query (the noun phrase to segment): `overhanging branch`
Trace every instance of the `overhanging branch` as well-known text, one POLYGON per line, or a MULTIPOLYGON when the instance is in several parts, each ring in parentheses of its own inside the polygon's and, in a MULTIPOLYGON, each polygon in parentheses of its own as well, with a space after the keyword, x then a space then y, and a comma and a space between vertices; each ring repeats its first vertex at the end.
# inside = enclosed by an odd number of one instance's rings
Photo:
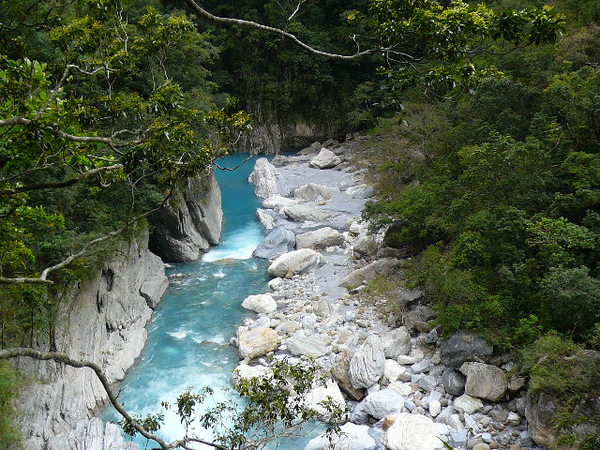
POLYGON ((186 0, 189 5, 200 15, 214 22, 226 24, 237 25, 259 29, 282 36, 292 41, 302 48, 314 54, 334 59, 347 60, 352 60, 376 53, 383 52, 385 53, 388 49, 385 48, 371 49, 360 51, 350 55, 341 54, 324 51, 312 47, 301 40, 293 34, 278 28, 265 25, 252 21, 248 20, 217 16, 206 10, 193 0, 186 0))

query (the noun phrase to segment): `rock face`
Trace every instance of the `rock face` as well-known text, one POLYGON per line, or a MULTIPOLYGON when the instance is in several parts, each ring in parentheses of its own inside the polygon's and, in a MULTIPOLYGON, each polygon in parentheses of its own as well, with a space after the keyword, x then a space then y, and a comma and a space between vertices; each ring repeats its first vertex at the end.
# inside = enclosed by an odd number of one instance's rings
POLYGON ((345 287, 350 290, 354 289, 359 286, 364 282, 373 278, 377 275, 387 275, 400 269, 400 263, 398 260, 386 258, 386 259, 377 260, 370 264, 354 271, 349 274, 341 281, 340 286, 345 287))
POLYGON ((259 294, 248 296, 242 303, 242 308, 258 313, 270 313, 274 312, 277 308, 277 304, 273 298, 270 294, 259 294))
POLYGON ((318 436, 310 441, 305 448, 305 450, 375 450, 377 447, 377 443, 369 433, 369 427, 365 425, 356 425, 352 423, 346 423, 340 427, 340 431, 329 437, 324 434, 318 436))
POLYGON ((270 375, 272 371, 268 368, 260 365, 252 366, 245 364, 239 364, 233 372, 232 378, 233 384, 238 384, 242 380, 246 380, 254 378, 262 378, 270 375))
POLYGON ((239 327, 237 334, 238 350, 241 358, 244 359, 246 358, 251 359, 265 355, 278 347, 280 341, 276 331, 270 328, 260 327, 249 329, 246 327, 239 327))
POLYGON ((329 200, 338 190, 334 188, 314 183, 310 183, 297 188, 293 191, 294 197, 300 201, 305 202, 311 201, 316 202, 329 200))
POLYGON ((296 238, 296 244, 298 249, 305 248, 322 249, 343 244, 345 240, 342 234, 335 230, 329 227, 325 227, 320 229, 297 235, 296 238))
POLYGON ((351 384, 355 389, 365 388, 369 388, 379 381, 384 372, 385 366, 385 359, 383 346, 381 340, 376 336, 370 335, 363 344, 352 357, 350 362, 349 373, 351 384))
POLYGON ((460 371, 466 376, 465 393, 470 396, 484 399, 496 402, 504 398, 508 384, 508 380, 504 371, 498 367, 486 364, 474 362, 467 362, 461 366, 460 371))
POLYGON ((150 238, 150 249, 165 261, 170 262, 187 262, 196 260, 213 245, 217 244, 220 237, 222 224, 221 193, 217 182, 213 175, 207 182, 206 175, 188 178, 186 186, 173 194, 167 205, 151 217, 153 228, 150 238))
POLYGON ((443 364, 453 368, 459 368, 463 363, 468 361, 487 362, 493 353, 493 346, 488 343, 480 336, 474 333, 464 331, 460 331, 441 343, 441 360, 443 364))
POLYGON ((429 418, 423 415, 401 413, 385 417, 384 424, 384 444, 387 449, 392 450, 430 450, 442 448, 443 445, 434 422, 429 418))
POLYGON ((281 177, 278 170, 265 158, 259 158, 256 162, 253 172, 249 176, 248 181, 255 185, 255 192, 258 197, 266 199, 273 196, 285 196, 289 194, 289 188, 281 177))
POLYGON ((270 232, 256 249, 253 253, 254 256, 265 259, 273 259, 283 254, 293 250, 296 242, 296 239, 293 232, 282 227, 278 227, 270 232))
POLYGON ((250 149, 257 154, 276 154, 285 151, 301 149, 317 140, 325 140, 334 136, 336 130, 326 121, 309 121, 301 119, 291 119, 286 115, 268 118, 264 117, 264 111, 256 110, 250 104, 247 111, 257 117, 257 121, 248 132, 242 134, 241 138, 235 143, 235 151, 246 152, 250 149))
POLYGON ((292 275, 304 273, 319 267, 325 263, 324 257, 319 253, 310 249, 302 249, 290 252, 289 252, 282 255, 275 259, 268 269, 269 274, 275 277, 285 277, 290 274, 292 275))
POLYGON ((310 161, 308 166, 319 169, 326 169, 331 168, 336 166, 343 161, 331 151, 323 147, 320 152, 314 157, 310 161))
MULTIPOLYGON (((162 261, 147 249, 148 235, 143 234, 118 252, 116 256, 106 261, 97 275, 87 282, 68 288, 60 303, 61 307, 58 314, 56 337, 58 351, 67 353, 75 359, 85 359, 99 364, 111 383, 121 380, 142 349, 147 336, 145 327, 168 284, 162 261)), ((25 448, 36 449, 68 449, 133 448, 121 438, 119 427, 104 424, 99 418, 93 418, 93 413, 108 397, 92 371, 59 366, 52 362, 43 362, 22 358, 16 362, 17 368, 30 375, 33 380, 45 380, 42 384, 31 384, 23 389, 18 404, 19 411, 18 424, 23 436, 25 448)))

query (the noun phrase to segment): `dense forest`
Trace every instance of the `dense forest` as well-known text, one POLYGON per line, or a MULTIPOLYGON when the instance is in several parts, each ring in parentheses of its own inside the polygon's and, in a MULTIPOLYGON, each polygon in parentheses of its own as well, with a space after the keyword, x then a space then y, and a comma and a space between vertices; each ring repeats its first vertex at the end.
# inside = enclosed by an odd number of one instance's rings
MULTIPOLYGON (((148 225, 146 218, 164 204, 185 178, 211 169, 215 159, 230 152, 232 143, 255 125, 281 120, 326 123, 332 138, 355 132, 367 135, 365 149, 355 163, 366 167, 377 194, 364 213, 374 233, 384 228, 386 242, 407 257, 408 284, 423 289, 434 308, 444 336, 463 329, 478 331, 501 352, 510 352, 518 363, 518 371, 531 377, 531 391, 549 392, 564 400, 566 413, 559 423, 566 441, 590 450, 600 445, 598 435, 583 439, 569 430, 575 421, 600 419, 571 411, 583 402, 600 398, 599 362, 585 352, 600 349, 600 4, 594 0, 491 0, 479 3, 458 1, 334 0, 298 2, 242 0, 198 2, 214 14, 265 24, 290 33, 313 48, 333 53, 334 57, 307 51, 285 36, 251 26, 222 25, 204 17, 186 0, 84 0, 68 1, 0 0, 0 348, 33 347, 43 341, 52 350, 58 294, 73 280, 85 280, 111 252, 148 225)), ((0 447, 18 438, 9 421, 17 377, 7 364, 0 363, 0 447)))

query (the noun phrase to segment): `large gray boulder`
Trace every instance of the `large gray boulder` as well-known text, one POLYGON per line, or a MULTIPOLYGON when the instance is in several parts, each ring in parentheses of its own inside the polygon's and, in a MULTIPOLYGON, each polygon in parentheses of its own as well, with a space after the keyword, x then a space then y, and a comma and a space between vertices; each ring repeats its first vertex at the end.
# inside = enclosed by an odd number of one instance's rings
POLYGON ((465 393, 470 396, 496 402, 502 400, 506 393, 508 385, 508 380, 504 371, 496 366, 475 362, 466 362, 461 366, 460 371, 466 376, 465 393))
POLYGON ((391 359, 395 360, 400 356, 410 354, 411 346, 411 337, 406 327, 400 327, 393 330, 383 337, 383 342, 385 357, 391 359))
POLYGON ((241 359, 251 359, 265 355, 270 352, 275 350, 279 346, 280 340, 275 330, 265 327, 260 327, 249 329, 246 327, 238 327, 237 337, 238 349, 241 359))
POLYGON ((378 275, 390 275, 400 270, 400 261, 395 259, 387 258, 375 261, 362 268, 353 271, 349 274, 340 282, 340 286, 347 288, 349 290, 355 289, 362 284, 378 275))
POLYGON ((207 174, 187 179, 185 185, 174 192, 169 199, 167 204, 156 213, 151 216, 152 230, 149 243, 150 250, 167 262, 187 262, 196 260, 213 245, 218 244, 221 232, 223 214, 221 206, 221 194, 216 178, 207 174))
POLYGON ((351 358, 349 370, 349 376, 352 386, 357 389, 364 388, 369 388, 378 382, 384 373, 385 365, 385 358, 383 346, 380 338, 374 335, 370 335, 362 345, 351 358))
POLYGON ((282 277, 291 276, 308 272, 322 266, 326 262, 324 257, 319 253, 310 249, 301 249, 286 253, 276 258, 271 264, 268 269, 269 274, 275 277, 282 277))
POLYGON ((344 236, 339 232, 329 227, 325 227, 317 230, 297 235, 296 238, 296 245, 298 249, 304 248, 323 249, 334 246, 342 245, 345 241, 344 236))
POLYGON ((272 230, 255 250, 253 256, 265 259, 273 259, 283 254, 293 250, 296 242, 296 239, 294 233, 284 227, 279 227, 272 230))
POLYGON ((443 341, 441 345, 441 362, 445 365, 454 368, 459 368, 463 363, 468 361, 483 362, 488 362, 493 353, 493 346, 480 336, 474 333, 467 331, 459 331, 448 339, 443 341))
POLYGON ((294 205, 282 208, 281 213, 293 221, 307 221, 321 223, 325 221, 333 216, 333 212, 325 210, 316 206, 312 206, 307 204, 302 204, 298 205, 294 205))
POLYGON ((446 368, 442 374, 441 383, 446 391, 450 394, 455 396, 459 396, 463 394, 465 389, 465 377, 461 374, 450 368, 446 368))
POLYGON ((323 147, 318 154, 310 160, 309 165, 311 167, 319 169, 326 169, 331 168, 336 166, 342 162, 341 158, 336 155, 331 151, 323 147))
POLYGON ((369 427, 366 425, 356 425, 352 423, 346 423, 340 427, 339 432, 328 435, 324 433, 311 440, 306 446, 304 450, 377 450, 377 443, 369 433, 369 427))
POLYGON ((297 188, 293 191, 294 197, 300 201, 305 202, 311 201, 315 202, 322 201, 326 201, 330 199, 335 193, 339 192, 337 188, 330 187, 323 185, 312 183, 310 183, 297 188))
POLYGON ((249 176, 248 181, 255 185, 255 191, 257 196, 265 199, 276 195, 285 196, 289 194, 290 190, 277 169, 265 158, 259 158, 256 162, 253 172, 249 176))

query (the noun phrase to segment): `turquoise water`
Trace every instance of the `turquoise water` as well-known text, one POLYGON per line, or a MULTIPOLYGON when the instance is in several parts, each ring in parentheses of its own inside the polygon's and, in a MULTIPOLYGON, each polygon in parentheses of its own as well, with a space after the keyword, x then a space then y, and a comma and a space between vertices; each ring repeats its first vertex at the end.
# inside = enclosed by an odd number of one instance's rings
MULTIPOLYGON (((186 264, 174 264, 166 270, 172 276, 169 288, 155 312, 148 329, 149 337, 138 363, 121 384, 120 400, 130 412, 145 414, 160 411, 160 402, 167 401, 173 403, 179 394, 191 385, 198 389, 208 386, 214 389, 216 400, 230 398, 233 394, 229 392, 231 372, 239 361, 236 349, 228 344, 243 318, 250 315, 239 306, 246 296, 267 291, 266 261, 250 257, 252 252, 263 238, 264 231, 256 218, 256 210, 260 203, 247 179, 255 162, 251 159, 235 171, 217 171, 216 175, 222 191, 224 216, 224 227, 221 244, 206 254, 202 261, 186 264)), ((160 433, 166 440, 174 440, 183 436, 183 429, 174 413, 167 413, 160 433)), ((220 161, 221 166, 234 167, 245 159, 247 155, 236 154, 220 161)), ((112 408, 104 414, 107 420, 120 419, 112 408)), ((145 439, 135 439, 144 449, 145 439)))

